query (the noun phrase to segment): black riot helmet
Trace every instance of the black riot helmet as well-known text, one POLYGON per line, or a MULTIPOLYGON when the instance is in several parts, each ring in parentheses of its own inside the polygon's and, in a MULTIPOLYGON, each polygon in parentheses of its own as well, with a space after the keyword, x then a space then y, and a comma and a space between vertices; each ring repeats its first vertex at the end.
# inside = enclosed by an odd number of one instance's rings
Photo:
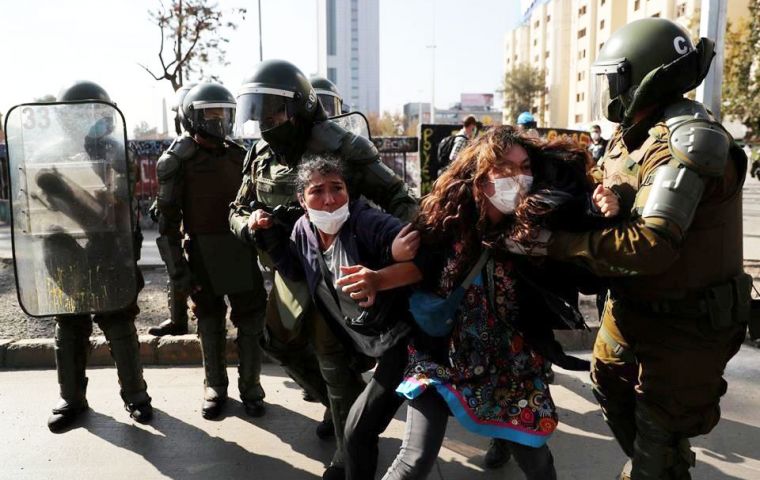
POLYGON ((57 96, 56 101, 61 102, 66 102, 90 100, 98 100, 110 103, 115 104, 111 99, 106 90, 95 82, 83 80, 79 80, 66 87, 62 88, 57 96))
POLYGON ((201 135, 212 139, 223 140, 232 132, 233 121, 235 117, 236 104, 234 96, 221 84, 209 82, 199 84, 190 89, 183 100, 182 109, 182 114, 187 126, 187 131, 193 135, 197 133, 201 135))
POLYGON ((310 129, 314 121, 327 118, 318 100, 314 89, 307 78, 295 65, 283 60, 268 60, 259 64, 253 74, 244 81, 237 96, 238 110, 235 122, 235 136, 240 137, 260 137, 267 141, 273 148, 282 150, 288 148, 295 141, 300 141, 310 129))
MULTIPOLYGON (((183 114, 183 101, 189 91, 198 84, 196 83, 189 83, 179 88, 175 93, 174 101, 170 109, 175 113, 175 124, 181 126, 186 131, 190 129, 189 123, 183 114)), ((177 135, 181 134, 181 131, 177 130, 177 135)))
POLYGON ((343 100, 336 85, 328 79, 317 75, 310 77, 310 82, 315 91, 320 102, 328 117, 333 117, 343 113, 343 100))
POLYGON ((715 53, 713 40, 702 38, 695 46, 686 30, 674 22, 660 18, 646 18, 629 23, 613 33, 604 45, 592 67, 596 82, 592 98, 595 113, 617 123, 629 124, 636 113, 647 107, 668 101, 697 87, 706 76, 715 53))

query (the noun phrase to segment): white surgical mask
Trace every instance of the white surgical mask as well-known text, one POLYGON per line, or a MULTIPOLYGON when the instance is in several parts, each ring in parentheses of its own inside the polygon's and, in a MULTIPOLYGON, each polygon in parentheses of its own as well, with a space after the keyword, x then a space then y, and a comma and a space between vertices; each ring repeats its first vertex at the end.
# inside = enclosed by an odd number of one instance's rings
POLYGON ((595 141, 598 141, 601 137, 600 133, 596 132, 592 132, 591 134, 591 138, 595 141))
POLYGON ((343 225, 349 217, 348 201, 346 204, 332 212, 312 209, 307 207, 308 217, 312 224, 318 229, 324 233, 331 235, 338 233, 343 225))
POLYGON ((487 197, 496 209, 505 215, 513 213, 520 199, 530 190, 533 180, 533 176, 523 175, 519 175, 511 177, 499 178, 493 180, 495 192, 493 196, 487 197))

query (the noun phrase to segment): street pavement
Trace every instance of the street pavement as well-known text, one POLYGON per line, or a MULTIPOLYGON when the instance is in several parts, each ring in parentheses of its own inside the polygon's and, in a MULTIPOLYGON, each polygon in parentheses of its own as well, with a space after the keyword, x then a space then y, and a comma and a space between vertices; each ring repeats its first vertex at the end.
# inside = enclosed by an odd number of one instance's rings
MULTIPOLYGON (((0 371, 0 426, 4 438, 0 450, 0 479, 69 479, 92 478, 127 479, 254 479, 259 480, 318 479, 333 452, 334 443, 317 440, 314 431, 323 410, 320 404, 303 402, 300 390, 277 365, 265 365, 262 383, 267 393, 268 410, 265 417, 258 419, 247 418, 237 397, 229 402, 226 416, 217 421, 206 421, 200 416, 202 369, 195 367, 147 368, 145 374, 157 414, 150 426, 133 423, 122 407, 117 392, 116 371, 112 368, 89 368, 88 398, 91 408, 79 426, 63 434, 51 434, 44 423, 57 396, 55 370, 22 370, 0 371)), ((729 390, 722 403, 723 420, 709 436, 693 439, 698 462, 693 478, 705 480, 760 479, 760 416, 758 412, 760 392, 760 351, 745 346, 726 368, 729 390)), ((557 370, 551 391, 560 411, 560 427, 550 441, 560 480, 612 480, 625 460, 607 428, 591 392, 588 375, 557 370)), ((523 479, 514 461, 497 471, 485 471, 482 466, 488 439, 465 432, 454 420, 450 420, 446 440, 430 479, 523 479)), ((403 406, 380 441, 379 474, 385 471, 399 449, 404 428, 405 408, 403 406)), ((230 367, 231 386, 235 384, 236 372, 230 367)))

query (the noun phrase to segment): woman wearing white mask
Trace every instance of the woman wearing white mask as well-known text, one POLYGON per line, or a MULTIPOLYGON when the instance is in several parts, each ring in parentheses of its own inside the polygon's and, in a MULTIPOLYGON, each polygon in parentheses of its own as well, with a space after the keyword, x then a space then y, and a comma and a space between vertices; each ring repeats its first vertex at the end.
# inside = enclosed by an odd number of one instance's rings
POLYGON ((266 249, 281 274, 294 281, 306 281, 315 303, 335 334, 349 348, 377 360, 378 364, 368 385, 359 395, 347 415, 336 416, 341 423, 345 417, 344 458, 347 477, 360 479, 373 478, 376 470, 378 437, 385 429, 404 400, 395 393, 407 362, 407 345, 413 324, 408 308, 408 291, 392 289, 397 285, 412 283, 409 275, 415 267, 408 261, 414 257, 419 243, 419 234, 403 227, 400 220, 371 206, 362 199, 350 200, 340 163, 335 159, 321 156, 305 160, 299 167, 296 182, 298 199, 306 214, 297 221, 288 239, 288 229, 278 228, 275 219, 261 210, 254 212, 261 224, 256 235, 259 246, 266 249))
POLYGON ((547 176, 534 178, 533 160, 539 161, 547 142, 507 127, 495 127, 468 146, 435 183, 431 193, 423 200, 415 226, 421 234, 421 246, 414 262, 421 280, 419 289, 446 298, 462 285, 465 293, 453 316, 452 329, 443 342, 420 342, 416 337, 409 349, 409 364, 397 392, 409 400, 405 437, 399 454, 384 477, 389 480, 427 478, 441 448, 450 412, 467 429, 477 434, 504 440, 528 480, 556 479, 552 455, 546 442, 556 428, 558 419, 545 377, 545 352, 556 353, 552 336, 544 343, 535 333, 548 330, 551 336, 551 326, 536 329, 533 325, 546 321, 530 304, 536 289, 517 270, 517 258, 503 248, 504 240, 514 236, 539 239, 543 226, 538 220, 550 204, 551 209, 578 194, 581 204, 591 198, 591 186, 585 179, 586 154, 583 150, 568 163, 574 166, 571 184, 578 184, 578 190, 560 194, 554 190, 541 191, 539 206, 532 203, 525 218, 524 199, 546 185, 545 177, 559 181, 558 169, 537 168, 547 176))

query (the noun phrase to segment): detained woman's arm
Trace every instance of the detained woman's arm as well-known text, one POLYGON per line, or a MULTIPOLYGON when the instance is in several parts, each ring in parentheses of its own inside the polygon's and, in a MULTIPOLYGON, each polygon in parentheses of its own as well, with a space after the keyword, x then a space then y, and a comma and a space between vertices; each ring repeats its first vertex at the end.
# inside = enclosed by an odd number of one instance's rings
POLYGON ((393 264, 376 271, 359 265, 340 267, 344 276, 338 279, 336 283, 346 293, 350 294, 351 298, 357 301, 359 306, 366 308, 374 304, 377 292, 411 285, 419 282, 422 278, 422 273, 413 262, 402 262, 393 264))

